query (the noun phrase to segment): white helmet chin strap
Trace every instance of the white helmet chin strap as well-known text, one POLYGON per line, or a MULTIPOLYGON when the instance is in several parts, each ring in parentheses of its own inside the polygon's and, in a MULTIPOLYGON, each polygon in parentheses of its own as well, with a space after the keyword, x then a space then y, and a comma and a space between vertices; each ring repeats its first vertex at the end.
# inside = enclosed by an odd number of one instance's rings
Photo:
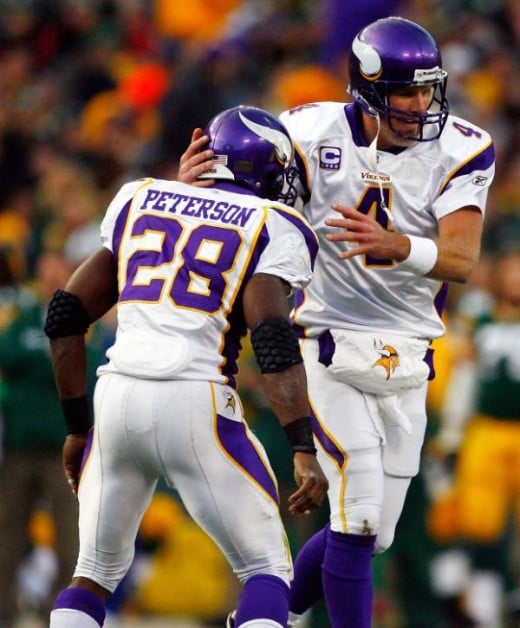
POLYGON ((380 206, 390 220, 392 220, 391 214, 386 204, 384 196, 382 182, 379 176, 377 153, 377 145, 381 129, 380 115, 377 111, 375 117, 377 124, 377 131, 374 138, 368 147, 367 152, 367 159, 370 169, 377 175, 377 179, 380 195, 380 206))
POLYGON ((377 154, 377 144, 381 128, 379 112, 375 117, 377 124, 377 130, 376 134, 374 138, 370 144, 367 151, 367 159, 370 167, 374 172, 378 173, 377 154))

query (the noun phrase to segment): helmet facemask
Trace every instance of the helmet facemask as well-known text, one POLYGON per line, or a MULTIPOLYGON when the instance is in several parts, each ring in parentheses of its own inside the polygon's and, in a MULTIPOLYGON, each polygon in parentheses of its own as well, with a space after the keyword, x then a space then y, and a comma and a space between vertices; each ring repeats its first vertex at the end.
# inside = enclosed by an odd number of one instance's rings
POLYGON ((288 166, 285 170, 283 177, 281 179, 278 193, 277 200, 292 207, 295 203, 298 196, 297 188, 298 176, 298 170, 294 162, 293 165, 288 166))
POLYGON ((386 119, 390 130, 395 134, 403 138, 420 142, 435 140, 440 136, 447 120, 448 112, 448 105, 446 94, 447 77, 444 71, 444 76, 439 80, 433 83, 407 83, 403 84, 381 81, 376 81, 363 97, 378 114, 386 119), (390 101, 392 94, 398 92, 400 87, 420 87, 429 85, 433 88, 430 103, 426 112, 413 112, 399 109, 391 106, 390 101), (394 124, 398 121, 417 125, 418 131, 415 135, 407 135, 394 124))

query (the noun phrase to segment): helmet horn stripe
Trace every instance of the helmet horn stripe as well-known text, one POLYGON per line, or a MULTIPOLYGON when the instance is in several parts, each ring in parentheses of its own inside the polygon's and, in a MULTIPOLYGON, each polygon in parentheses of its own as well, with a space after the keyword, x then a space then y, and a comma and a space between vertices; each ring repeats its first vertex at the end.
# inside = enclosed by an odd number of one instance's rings
POLYGON ((292 145, 288 137, 282 132, 263 125, 258 124, 249 119, 240 112, 239 113, 240 119, 245 126, 261 138, 264 139, 274 145, 277 156, 283 164, 292 161, 292 145))
POLYGON ((377 80, 382 72, 382 61, 380 56, 376 50, 356 37, 353 42, 352 47, 353 52, 359 60, 360 66, 360 71, 364 77, 370 80, 377 80))

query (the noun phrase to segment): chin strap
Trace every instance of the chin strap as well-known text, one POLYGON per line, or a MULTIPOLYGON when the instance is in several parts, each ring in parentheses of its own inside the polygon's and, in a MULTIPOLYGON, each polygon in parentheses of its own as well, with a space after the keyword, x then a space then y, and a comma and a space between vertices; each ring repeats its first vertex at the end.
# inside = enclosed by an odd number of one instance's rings
POLYGON ((377 111, 374 117, 377 122, 377 131, 374 138, 368 147, 367 152, 367 159, 370 169, 377 175, 377 179, 380 195, 380 207, 386 214, 390 221, 392 221, 392 216, 390 211, 386 204, 384 196, 382 182, 379 176, 377 153, 377 145, 381 128, 380 116, 377 111))

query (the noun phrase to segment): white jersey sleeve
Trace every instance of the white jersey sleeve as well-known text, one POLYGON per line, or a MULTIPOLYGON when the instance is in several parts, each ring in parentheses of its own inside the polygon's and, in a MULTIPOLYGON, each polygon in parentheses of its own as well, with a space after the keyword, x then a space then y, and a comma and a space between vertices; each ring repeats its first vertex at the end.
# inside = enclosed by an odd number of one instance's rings
POLYGON ((438 220, 444 216, 463 207, 476 206, 484 216, 489 187, 494 177, 495 162, 493 156, 493 147, 491 138, 487 132, 454 116, 450 116, 444 132, 439 140, 439 144, 442 149, 443 165, 442 179, 438 196, 434 200, 432 206, 433 213, 438 220))
POLYGON ((149 179, 141 179, 129 182, 123 185, 111 201, 105 213, 100 229, 101 242, 103 246, 113 252, 113 246, 112 237, 114 233, 115 223, 122 210, 127 204, 132 202, 132 198, 139 188, 149 184, 149 179))
POLYGON ((270 238, 256 266, 255 273, 264 273, 276 275, 287 281, 293 289, 300 289, 304 287, 310 282, 312 275, 312 269, 318 248, 317 236, 303 217, 293 210, 286 206, 273 204, 267 214, 267 228, 274 237, 270 238))
POLYGON ((235 193, 213 188, 198 188, 171 181, 144 179, 124 185, 111 202, 101 226, 102 243, 113 253, 117 265, 119 296, 117 307, 118 324, 115 343, 107 352, 109 361, 99 372, 112 371, 143 378, 208 380, 233 385, 241 339, 247 331, 241 307, 241 291, 252 275, 259 272, 272 274, 286 280, 293 289, 302 289, 310 281, 317 248, 317 238, 305 219, 289 207, 244 193, 235 193))

